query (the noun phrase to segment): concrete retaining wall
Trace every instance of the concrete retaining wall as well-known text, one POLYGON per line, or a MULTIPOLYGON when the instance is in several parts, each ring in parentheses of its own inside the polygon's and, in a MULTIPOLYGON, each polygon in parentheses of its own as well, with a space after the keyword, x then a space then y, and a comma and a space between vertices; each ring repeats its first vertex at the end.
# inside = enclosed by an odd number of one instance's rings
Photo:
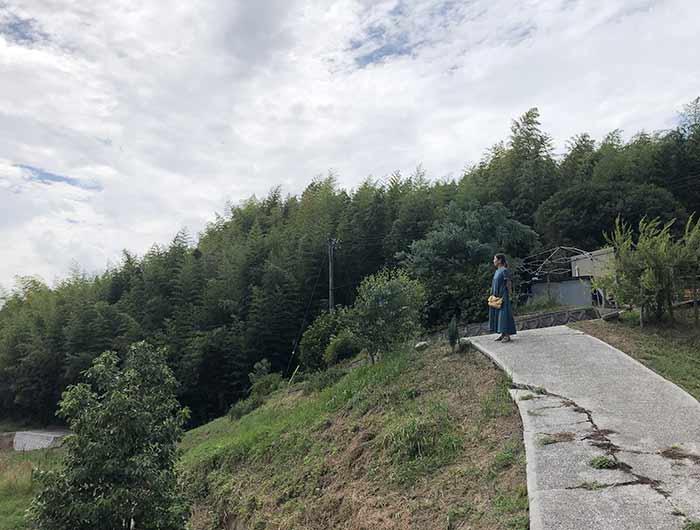
POLYGON ((14 436, 13 447, 15 451, 28 451, 51 448, 60 446, 69 432, 59 431, 23 431, 16 432, 14 436))

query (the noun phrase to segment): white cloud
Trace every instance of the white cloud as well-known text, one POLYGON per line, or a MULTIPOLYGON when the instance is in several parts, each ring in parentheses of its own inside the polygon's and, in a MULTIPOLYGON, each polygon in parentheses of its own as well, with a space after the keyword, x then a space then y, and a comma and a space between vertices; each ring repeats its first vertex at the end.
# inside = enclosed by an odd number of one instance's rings
POLYGON ((0 5, 0 233, 5 251, 0 262, 0 284, 8 285, 15 274, 39 273, 48 280, 65 275, 74 262, 94 271, 117 259, 122 248, 143 252, 154 242, 167 242, 182 225, 198 232, 228 200, 237 201, 281 183, 287 192, 300 192, 312 176, 335 169, 343 185, 354 186, 370 174, 381 177, 397 169, 407 172, 421 162, 432 176, 454 175, 508 133, 510 120, 532 106, 540 106, 544 128, 553 134, 560 150, 569 136, 585 130, 598 137, 617 126, 628 131, 669 127, 682 104, 698 95, 700 73, 694 66, 700 4, 683 0, 471 0, 339 0, 332 2, 316 0, 202 0, 187 2, 12 0, 0 5), (33 167, 80 182, 98 183, 99 189, 84 189, 66 182, 29 181, 18 165, 33 167))

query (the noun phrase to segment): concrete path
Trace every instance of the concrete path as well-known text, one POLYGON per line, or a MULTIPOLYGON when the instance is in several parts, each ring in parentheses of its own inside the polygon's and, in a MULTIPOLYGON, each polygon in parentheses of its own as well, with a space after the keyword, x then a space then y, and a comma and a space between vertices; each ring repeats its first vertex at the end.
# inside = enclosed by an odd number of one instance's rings
POLYGON ((510 375, 516 388, 511 393, 518 405, 523 421, 526 452, 531 529, 564 530, 606 529, 617 530, 681 530, 688 522, 700 521, 700 403, 685 392, 622 352, 593 337, 564 326, 521 332, 508 344, 493 342, 494 335, 472 338, 471 343, 510 375), (597 466, 590 465, 596 459, 597 466))

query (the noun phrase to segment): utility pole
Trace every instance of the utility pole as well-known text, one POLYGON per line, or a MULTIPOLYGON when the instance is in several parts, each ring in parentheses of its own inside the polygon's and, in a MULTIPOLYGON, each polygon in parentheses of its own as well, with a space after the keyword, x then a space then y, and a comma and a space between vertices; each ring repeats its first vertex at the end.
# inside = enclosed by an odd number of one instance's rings
POLYGON ((328 254, 329 276, 329 311, 332 312, 335 306, 334 301, 334 253, 338 240, 329 237, 328 242, 328 254))

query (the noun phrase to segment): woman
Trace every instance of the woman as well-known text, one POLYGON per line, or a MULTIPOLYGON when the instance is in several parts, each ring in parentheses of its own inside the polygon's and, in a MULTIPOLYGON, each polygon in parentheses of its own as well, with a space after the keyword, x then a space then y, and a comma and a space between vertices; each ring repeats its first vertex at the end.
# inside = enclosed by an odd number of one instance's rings
POLYGON ((501 334, 494 340, 498 341, 509 342, 512 336, 516 334, 515 323, 511 307, 510 297, 510 293, 512 289, 512 282, 505 255, 501 254, 496 254, 493 259, 493 264, 497 269, 493 278, 491 295, 502 299, 502 303, 500 309, 489 307, 489 326, 491 332, 501 334))

